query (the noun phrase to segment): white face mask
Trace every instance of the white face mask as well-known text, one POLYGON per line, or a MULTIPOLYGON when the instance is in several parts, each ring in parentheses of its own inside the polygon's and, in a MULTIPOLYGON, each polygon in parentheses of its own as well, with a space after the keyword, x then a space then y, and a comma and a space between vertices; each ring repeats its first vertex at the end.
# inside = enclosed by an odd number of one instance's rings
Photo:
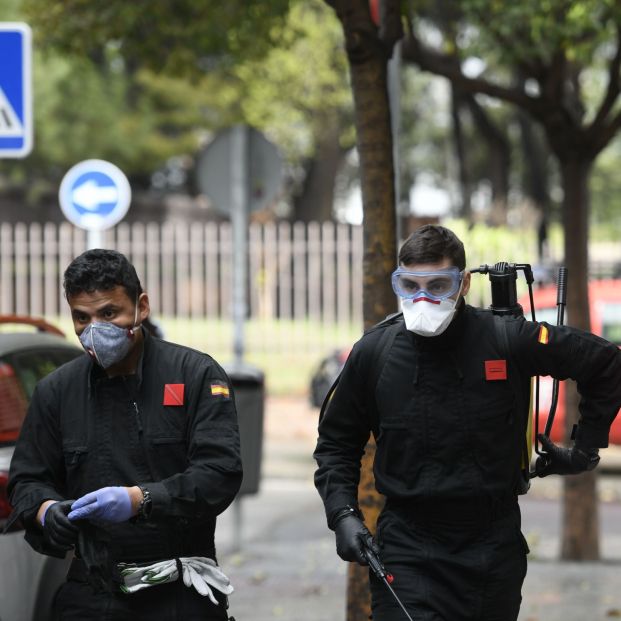
POLYGON ((455 314, 457 301, 459 298, 459 293, 456 299, 449 298, 437 302, 433 302, 423 299, 417 301, 401 298, 401 307, 403 311, 404 318, 407 329, 419 335, 427 337, 437 336, 443 333, 447 328, 451 322, 455 314))

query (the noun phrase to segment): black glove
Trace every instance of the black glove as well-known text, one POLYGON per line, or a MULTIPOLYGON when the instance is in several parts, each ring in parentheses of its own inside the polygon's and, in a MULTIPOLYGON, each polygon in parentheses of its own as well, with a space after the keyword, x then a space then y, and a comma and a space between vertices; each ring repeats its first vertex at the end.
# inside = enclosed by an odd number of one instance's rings
POLYGON ((336 550, 340 558, 346 561, 356 562, 362 565, 369 565, 363 553, 363 546, 369 547, 375 554, 379 554, 379 549, 375 543, 371 534, 361 519, 357 516, 353 510, 343 511, 343 515, 337 515, 334 528, 336 537, 336 550))
POLYGON ((53 503, 47 509, 44 515, 43 524, 44 535, 50 544, 60 549, 67 550, 76 544, 78 537, 79 530, 77 526, 70 521, 67 516, 71 510, 71 506, 74 500, 66 500, 53 503))
POLYGON ((552 474, 577 474, 586 471, 593 470, 597 465, 599 461, 598 449, 591 449, 583 450, 575 446, 570 449, 557 446, 545 435, 539 433, 538 438, 547 454, 538 457, 535 465, 535 469, 537 476, 542 477, 552 474))

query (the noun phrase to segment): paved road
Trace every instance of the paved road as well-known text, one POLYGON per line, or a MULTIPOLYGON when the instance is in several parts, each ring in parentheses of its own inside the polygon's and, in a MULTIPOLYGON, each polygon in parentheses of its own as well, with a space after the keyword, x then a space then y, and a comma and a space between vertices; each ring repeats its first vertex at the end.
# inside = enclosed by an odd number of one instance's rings
MULTIPOLYGON (((272 478, 264 481, 261 494, 242 500, 243 531, 241 550, 235 553, 234 510, 228 510, 220 519, 217 538, 221 564, 230 576, 237 590, 231 597, 231 612, 238 621, 339 621, 344 619, 345 602, 346 566, 335 554, 333 536, 326 528, 321 503, 309 480, 272 478)), ((547 483, 545 492, 533 493, 522 500, 524 531, 533 549, 526 581, 520 621, 602 621, 621 616, 621 501, 601 503, 603 550, 604 563, 557 563, 560 510, 558 501, 551 497, 557 484, 553 481, 547 483)), ((606 487, 621 488, 621 478, 604 482, 606 487)))
MULTIPOLYGON (((316 437, 317 412, 300 398, 267 399, 263 471, 264 479, 260 495, 245 498, 240 502, 243 521, 241 548, 236 553, 235 509, 229 509, 218 521, 217 536, 220 562, 232 579, 237 591, 231 596, 231 612, 238 621, 341 621, 345 619, 346 565, 336 556, 333 535, 326 527, 321 502, 312 485, 314 466, 311 456, 316 437)), ((531 548, 529 571, 523 590, 524 599, 519 621, 607 621, 621 616, 621 474, 601 476, 599 486, 603 562, 592 564, 558 563, 559 547, 561 479, 554 476, 535 481, 528 495, 522 499, 523 529, 531 548)), ((606 467, 621 473, 621 447, 604 451, 606 467)))

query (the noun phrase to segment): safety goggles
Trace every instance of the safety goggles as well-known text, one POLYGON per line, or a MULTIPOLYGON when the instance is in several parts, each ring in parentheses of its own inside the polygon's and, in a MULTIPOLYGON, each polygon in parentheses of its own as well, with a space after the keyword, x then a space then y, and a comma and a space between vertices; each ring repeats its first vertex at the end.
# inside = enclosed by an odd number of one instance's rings
POLYGON ((434 302, 438 302, 450 297, 459 291, 464 272, 455 267, 432 271, 409 271, 401 266, 393 272, 391 280, 394 292, 400 297, 406 299, 419 300, 423 299, 434 302))

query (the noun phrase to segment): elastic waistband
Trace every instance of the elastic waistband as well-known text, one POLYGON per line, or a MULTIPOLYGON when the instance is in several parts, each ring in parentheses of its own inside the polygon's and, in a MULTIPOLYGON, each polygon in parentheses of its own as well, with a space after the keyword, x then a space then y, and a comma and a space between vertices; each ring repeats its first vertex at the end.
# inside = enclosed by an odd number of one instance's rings
MULTIPOLYGON (((74 558, 71 563, 67 575, 67 580, 79 582, 89 582, 89 572, 86 563, 80 558, 74 558)), ((112 578, 117 581, 115 576, 113 574, 112 578)))
POLYGON ((386 503, 386 510, 401 513, 406 513, 410 519, 433 520, 438 519, 446 523, 452 523, 475 522, 481 520, 495 520, 500 519, 519 509, 516 496, 500 498, 477 497, 454 499, 437 498, 425 499, 388 499, 386 503))

